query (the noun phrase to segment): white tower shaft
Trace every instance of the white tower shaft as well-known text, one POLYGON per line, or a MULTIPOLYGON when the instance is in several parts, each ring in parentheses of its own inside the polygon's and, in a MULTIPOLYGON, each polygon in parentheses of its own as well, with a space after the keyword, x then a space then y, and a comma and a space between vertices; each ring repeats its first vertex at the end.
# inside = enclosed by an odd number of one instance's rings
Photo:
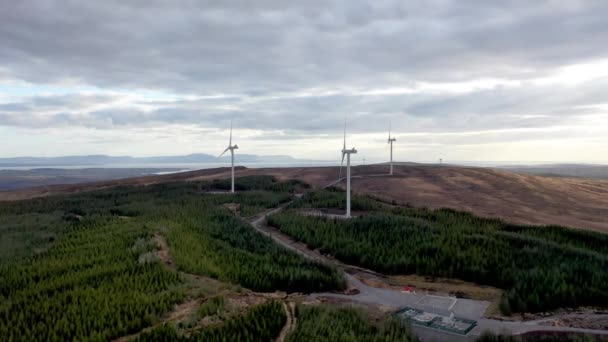
POLYGON ((345 156, 347 160, 346 186, 346 210, 345 217, 350 219, 351 215, 351 167, 350 163, 351 159, 351 153, 357 153, 357 150, 354 148, 350 149, 346 149, 346 121, 345 119, 344 134, 344 138, 342 151, 342 160, 340 166, 340 171, 338 181, 341 181, 342 168, 344 161, 345 156))
POLYGON ((232 148, 230 149, 231 153, 231 192, 234 193, 235 191, 235 179, 234 160, 234 149, 232 148))
POLYGON ((235 193, 235 179, 234 158, 234 154, 236 153, 233 151, 239 148, 236 144, 232 145, 232 123, 231 121, 230 130, 230 135, 228 147, 217 157, 220 158, 227 152, 230 151, 231 157, 231 193, 235 193))
POLYGON ((392 177, 393 173, 393 142, 394 141, 390 140, 390 174, 392 177))
POLYGON ((346 193, 346 217, 349 218, 351 217, 351 180, 350 153, 347 153, 347 172, 346 193))
POLYGON ((393 142, 397 141, 396 140, 395 138, 391 137, 391 124, 389 121, 389 128, 388 141, 387 141, 390 145, 390 156, 389 169, 389 173, 392 177, 393 173, 393 142))

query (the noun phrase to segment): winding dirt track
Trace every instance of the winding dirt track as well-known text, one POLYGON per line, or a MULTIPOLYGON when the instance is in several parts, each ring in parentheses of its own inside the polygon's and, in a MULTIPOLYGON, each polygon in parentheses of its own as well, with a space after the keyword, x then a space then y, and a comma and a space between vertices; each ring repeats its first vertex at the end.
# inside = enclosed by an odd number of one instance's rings
POLYGON ((295 304, 292 302, 282 302, 284 309, 287 318, 286 323, 276 340, 276 342, 284 342, 284 341, 288 334, 292 332, 295 328, 296 320, 294 310, 295 304))

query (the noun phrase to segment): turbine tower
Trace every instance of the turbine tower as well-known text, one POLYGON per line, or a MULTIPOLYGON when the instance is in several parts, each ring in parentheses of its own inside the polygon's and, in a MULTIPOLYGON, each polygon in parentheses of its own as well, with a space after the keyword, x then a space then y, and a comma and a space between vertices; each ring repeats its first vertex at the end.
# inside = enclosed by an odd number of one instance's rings
POLYGON ((391 138, 391 124, 389 121, 389 129, 388 144, 390 144, 390 173, 389 173, 392 177, 393 173, 393 142, 397 141, 396 140, 395 138, 391 138))
POLYGON ((347 163, 346 186, 346 209, 345 218, 351 218, 351 167, 350 163, 351 159, 351 154, 356 154, 357 150, 354 148, 350 149, 346 149, 346 120, 345 118, 344 133, 344 139, 342 151, 342 159, 340 169, 339 178, 339 182, 341 179, 342 167, 344 162, 344 158, 346 155, 347 163))
POLYGON ((235 182, 234 161, 234 150, 239 149, 238 145, 232 145, 232 122, 231 120, 230 127, 230 133, 229 144, 227 148, 218 156, 218 158, 222 157, 227 151, 230 151, 231 155, 231 192, 234 193, 235 191, 235 182))

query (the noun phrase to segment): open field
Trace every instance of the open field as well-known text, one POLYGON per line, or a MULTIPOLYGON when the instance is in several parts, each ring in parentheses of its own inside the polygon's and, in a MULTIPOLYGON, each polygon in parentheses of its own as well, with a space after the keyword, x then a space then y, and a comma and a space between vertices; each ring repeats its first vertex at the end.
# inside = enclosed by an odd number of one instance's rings
POLYGON ((195 178, 204 178, 208 179, 223 178, 229 175, 229 168, 219 168, 217 169, 210 169, 154 176, 146 176, 104 181, 75 184, 50 185, 12 191, 0 191, 0 200, 5 201, 10 201, 44 197, 56 195, 76 194, 85 191, 89 191, 112 188, 119 186, 141 186, 180 181, 186 181, 195 178))
MULTIPOLYGON (((356 178, 365 175, 380 175, 387 172, 387 167, 376 165, 353 167, 353 189, 356 193, 369 194, 388 202, 433 208, 451 208, 470 212, 480 216, 502 218, 514 223, 529 224, 555 224, 585 229, 608 232, 608 181, 583 179, 546 177, 517 174, 511 172, 480 168, 422 165, 412 165, 396 166, 394 177, 383 176, 356 178)), ((75 185, 60 185, 9 192, 0 192, 0 200, 13 200, 44 196, 60 193, 72 193, 121 185, 144 185, 164 182, 190 180, 206 180, 229 177, 229 168, 218 168, 163 175, 75 185)), ((338 174, 338 167, 299 167, 291 168, 249 169, 237 167, 237 176, 268 174, 282 180, 298 179, 318 188, 336 181, 338 174)))
POLYGON ((524 165, 516 166, 501 166, 499 168, 507 171, 534 175, 558 177, 571 177, 593 179, 608 179, 608 165, 578 164, 551 164, 549 165, 538 165, 528 166, 524 165))

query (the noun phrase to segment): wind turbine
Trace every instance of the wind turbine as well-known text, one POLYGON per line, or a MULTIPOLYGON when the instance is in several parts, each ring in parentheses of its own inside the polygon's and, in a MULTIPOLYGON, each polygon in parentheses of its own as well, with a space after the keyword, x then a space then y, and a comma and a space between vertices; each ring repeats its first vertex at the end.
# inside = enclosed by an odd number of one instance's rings
POLYGON ((395 138, 391 138, 391 124, 389 120, 389 129, 388 144, 390 144, 390 174, 392 177, 393 173, 393 142, 397 141, 396 140, 395 138))
POLYGON ((222 157, 227 151, 230 151, 231 155, 231 192, 234 193, 235 191, 235 182, 234 161, 234 150, 239 149, 238 145, 232 145, 232 122, 231 120, 230 127, 230 133, 229 144, 227 148, 218 156, 218 158, 222 157))
POLYGON ((356 154, 357 150, 354 148, 350 149, 346 149, 346 120, 345 118, 344 133, 344 139, 342 153, 342 158, 338 180, 341 180, 342 167, 344 162, 345 155, 347 159, 347 164, 346 187, 346 210, 345 217, 350 219, 351 215, 351 167, 350 163, 351 159, 351 154, 356 154))

